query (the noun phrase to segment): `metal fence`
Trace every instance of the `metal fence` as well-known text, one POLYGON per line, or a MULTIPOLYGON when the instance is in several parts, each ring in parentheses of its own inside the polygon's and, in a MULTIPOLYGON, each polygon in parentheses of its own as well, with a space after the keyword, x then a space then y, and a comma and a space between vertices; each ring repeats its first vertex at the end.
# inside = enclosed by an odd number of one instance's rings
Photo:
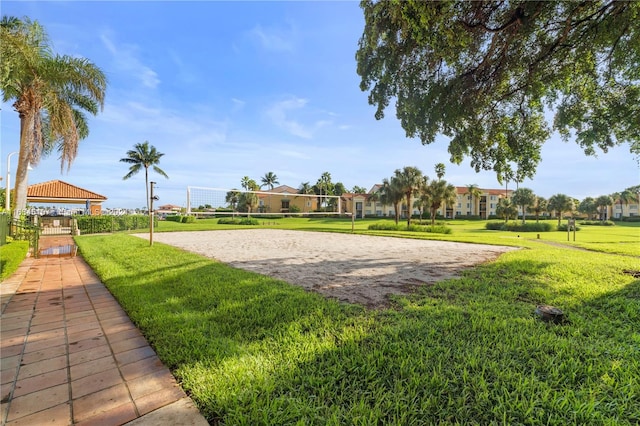
POLYGON ((0 246, 5 245, 7 241, 7 237, 9 233, 9 215, 5 213, 0 213, 0 246))
POLYGON ((0 242, 5 245, 8 235, 14 240, 28 241, 31 252, 34 257, 38 257, 39 253, 39 249, 40 227, 32 223, 25 219, 20 219, 12 218, 7 214, 1 214, 0 219, 0 242))

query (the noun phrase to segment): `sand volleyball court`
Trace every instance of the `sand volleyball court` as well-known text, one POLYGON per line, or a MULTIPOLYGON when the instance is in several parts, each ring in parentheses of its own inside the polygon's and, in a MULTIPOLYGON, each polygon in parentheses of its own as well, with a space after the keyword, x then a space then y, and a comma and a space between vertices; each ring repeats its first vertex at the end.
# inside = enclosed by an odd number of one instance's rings
MULTIPOLYGON (((390 294, 406 294, 418 286, 457 276, 461 270, 496 258, 503 253, 517 248, 511 247, 349 234, 268 229, 248 229, 243 230, 155 233, 153 241, 164 243, 212 258, 234 267, 252 271, 285 281, 342 301, 361 304, 371 307, 385 305, 390 294)), ((146 234, 137 234, 141 237, 148 238, 146 234)))

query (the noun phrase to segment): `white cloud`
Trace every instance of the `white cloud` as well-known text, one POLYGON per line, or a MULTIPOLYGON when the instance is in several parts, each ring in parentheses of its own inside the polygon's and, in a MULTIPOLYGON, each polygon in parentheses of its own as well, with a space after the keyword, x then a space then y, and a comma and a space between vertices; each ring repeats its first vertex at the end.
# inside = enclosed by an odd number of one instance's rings
POLYGON ((282 156, 295 158, 300 159, 311 159, 312 157, 302 152, 290 150, 282 150, 278 153, 282 156))
POLYGON ((316 131, 321 128, 329 126, 334 122, 321 118, 313 120, 310 116, 317 115, 318 112, 305 110, 309 100, 303 98, 293 97, 272 104, 267 110, 265 114, 276 125, 291 134, 306 139, 311 139, 316 131), (302 122, 303 118, 310 118, 311 124, 306 124, 302 122))
POLYGON ((293 52, 295 49, 295 30, 292 28, 285 29, 269 28, 264 28, 260 25, 256 25, 249 33, 249 35, 252 39, 257 40, 260 45, 266 50, 278 52, 293 52))
POLYGON ((308 101, 306 99, 294 97, 286 100, 277 102, 270 107, 266 112, 266 114, 273 122, 275 124, 293 135, 308 139, 312 138, 312 130, 295 120, 288 118, 287 113, 304 108, 308 101))
POLYGON ((100 38, 107 50, 112 54, 115 66, 118 70, 124 73, 130 74, 139 79, 143 86, 154 89, 160 84, 160 80, 156 72, 149 67, 143 64, 138 57, 138 47, 130 44, 124 44, 118 45, 110 38, 108 34, 102 33, 100 38))
POLYGON ((242 110, 246 104, 246 102, 242 100, 236 98, 232 98, 231 100, 233 104, 232 111, 232 112, 236 112, 242 110))

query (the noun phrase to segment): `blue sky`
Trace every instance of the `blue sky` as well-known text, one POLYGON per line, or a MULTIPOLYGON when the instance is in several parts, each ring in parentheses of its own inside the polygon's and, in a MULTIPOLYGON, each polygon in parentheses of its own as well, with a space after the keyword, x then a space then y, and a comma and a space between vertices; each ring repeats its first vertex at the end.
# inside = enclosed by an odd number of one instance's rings
MULTIPOLYGON (((482 188, 500 187, 492 171, 474 172, 467 159, 460 165, 450 164, 445 137, 428 146, 406 137, 392 109, 381 122, 374 119, 375 108, 367 103, 367 93, 360 91, 355 59, 358 41, 363 29, 363 16, 357 2, 225 2, 211 1, 189 2, 75 2, 22 2, 2 1, 1 15, 26 16, 39 21, 47 30, 56 53, 85 57, 104 70, 109 80, 104 112, 90 119, 90 136, 82 142, 78 156, 70 170, 61 172, 56 153, 44 160, 29 173, 29 184, 59 179, 107 196, 106 207, 141 207, 145 205, 144 173, 123 182, 129 166, 119 161, 134 144, 147 140, 164 154, 160 166, 171 179, 152 174, 161 203, 186 204, 186 186, 236 188, 245 174, 259 182, 266 172, 275 172, 280 183, 297 187, 303 182, 315 183, 323 172, 330 171, 333 182, 342 182, 349 190, 355 185, 369 188, 403 166, 416 166, 432 178, 435 163, 444 162, 447 167, 446 179, 456 185, 478 184, 482 188)), ((543 147, 543 160, 534 179, 520 184, 545 197, 561 192, 579 199, 611 193, 639 183, 639 169, 626 144, 596 158, 586 157, 574 142, 564 143, 556 135, 543 147)), ((19 123, 10 103, 1 105, 1 176, 6 176, 7 154, 19 148, 19 123)), ((16 156, 12 157, 11 174, 15 175, 16 156)))

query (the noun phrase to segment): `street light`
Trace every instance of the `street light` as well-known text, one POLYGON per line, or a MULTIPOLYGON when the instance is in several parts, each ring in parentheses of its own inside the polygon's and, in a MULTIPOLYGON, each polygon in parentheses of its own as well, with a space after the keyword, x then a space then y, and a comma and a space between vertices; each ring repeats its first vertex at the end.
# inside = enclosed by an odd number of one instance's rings
POLYGON ((17 152, 12 152, 8 154, 7 159, 6 185, 5 196, 5 208, 8 212, 9 211, 10 207, 10 159, 12 155, 20 153, 16 151, 17 152))

